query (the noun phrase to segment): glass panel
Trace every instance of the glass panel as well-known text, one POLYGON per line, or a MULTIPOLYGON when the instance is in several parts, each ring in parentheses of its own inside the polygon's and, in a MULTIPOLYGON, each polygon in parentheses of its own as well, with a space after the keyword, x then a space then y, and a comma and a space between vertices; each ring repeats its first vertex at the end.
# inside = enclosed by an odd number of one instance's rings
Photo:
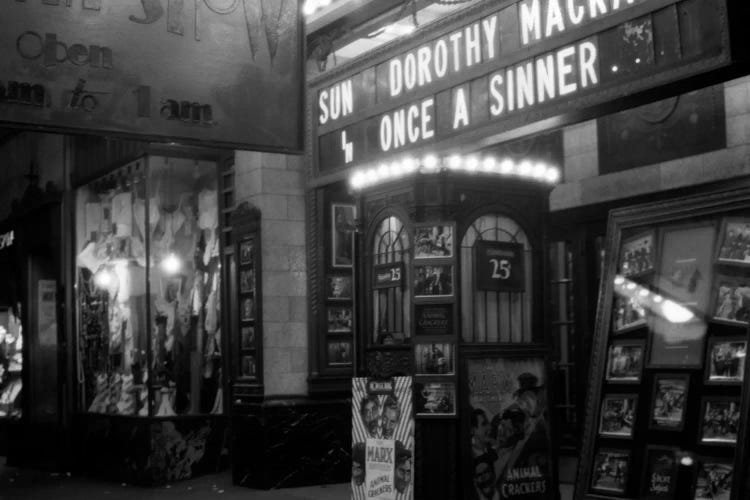
MULTIPOLYGON (((373 340, 377 344, 400 343, 407 342, 410 337, 410 314, 404 313, 410 309, 410 283, 406 276, 402 276, 402 287, 378 289, 373 291, 373 321, 374 325, 373 340)), ((407 269, 410 259, 408 251, 409 247, 408 235, 403 223, 397 217, 388 217, 382 221, 375 232, 373 243, 373 261, 375 265, 384 264, 392 264, 402 262, 404 265, 403 269, 407 269)))
POLYGON ((148 200, 142 166, 134 169, 122 170, 78 190, 76 201, 76 232, 79 321, 79 376, 82 406, 84 411, 125 415, 148 415, 147 381, 149 376, 147 355, 148 327, 146 323, 146 206, 154 201, 148 200))
POLYGON ((152 395, 153 413, 159 417, 178 414, 217 413, 222 412, 221 393, 222 380, 221 363, 220 298, 221 294, 219 249, 218 194, 214 163, 162 158, 155 158, 150 165, 148 176, 150 194, 152 202, 149 206, 150 248, 150 324, 153 332, 152 345, 152 395))
POLYGON ((461 247, 461 283, 462 295, 461 300, 462 312, 462 334, 464 342, 531 342, 531 300, 533 291, 532 282, 532 249, 524 232, 516 222, 509 218, 499 215, 484 215, 475 220, 464 235, 461 247), (525 293, 507 292, 493 292, 476 290, 473 273, 474 265, 474 245, 478 240, 489 241, 511 242, 524 245, 525 293))
POLYGON ((22 414, 22 391, 23 383, 22 379, 23 369, 23 330, 20 317, 20 303, 14 308, 0 308, 0 417, 20 418, 22 414))

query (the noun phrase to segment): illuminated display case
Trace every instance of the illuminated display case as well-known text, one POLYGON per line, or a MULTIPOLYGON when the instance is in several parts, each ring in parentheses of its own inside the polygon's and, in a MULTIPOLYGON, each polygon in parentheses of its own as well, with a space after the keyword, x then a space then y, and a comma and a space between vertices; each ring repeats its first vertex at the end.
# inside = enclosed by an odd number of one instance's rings
POLYGON ((631 498, 665 499, 746 498, 747 486, 735 472, 746 470, 747 452, 745 432, 747 419, 746 360, 750 298, 750 207, 746 188, 614 211, 610 214, 606 267, 599 300, 585 428, 576 493, 576 499, 631 498))
POLYGON ((221 282, 218 207, 218 178, 215 163, 190 159, 146 156, 78 189, 76 199, 76 249, 79 410, 89 413, 144 417, 148 416, 163 417, 223 413, 223 348, 221 328, 221 282))

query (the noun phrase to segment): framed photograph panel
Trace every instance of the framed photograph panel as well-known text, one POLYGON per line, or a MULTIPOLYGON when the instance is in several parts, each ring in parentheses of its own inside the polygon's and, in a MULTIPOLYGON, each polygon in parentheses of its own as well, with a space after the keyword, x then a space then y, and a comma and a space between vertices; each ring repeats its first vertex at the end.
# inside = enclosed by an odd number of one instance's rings
POLYGON ((633 430, 637 408, 637 395, 633 394, 610 394, 603 397, 600 411, 599 434, 606 437, 627 438, 633 438, 633 430))
POLYGON ((254 260, 253 258, 254 244, 254 239, 248 239, 239 242, 239 261, 240 265, 252 265, 254 260))
POLYGON ((596 492, 607 493, 624 494, 625 492, 630 470, 630 452, 626 450, 606 449, 599 449, 594 456, 592 475, 591 490, 596 492))
POLYGON ((356 206, 352 204, 332 204, 332 239, 331 243, 332 255, 332 267, 337 268, 351 268, 353 264, 354 254, 354 235, 356 227, 355 223, 356 215, 356 206))
POLYGON ((327 298, 330 300, 351 300, 353 297, 353 281, 351 275, 329 275, 326 282, 327 288, 327 298))
POLYGON ((684 428, 685 422, 689 383, 689 374, 657 374, 654 378, 651 409, 649 416, 649 428, 657 430, 680 431, 684 428))
POLYGON ((644 342, 636 340, 634 341, 616 341, 609 345, 606 372, 606 381, 613 383, 635 383, 641 380, 644 358, 644 342))
POLYGON ((241 293, 253 293, 255 290, 255 271, 252 269, 244 269, 240 268, 239 272, 240 290, 241 293))
POLYGON ((414 232, 414 259, 449 257, 453 257, 453 226, 450 224, 441 224, 439 225, 416 225, 414 232))
POLYGON ((740 420, 740 411, 739 398, 725 397, 707 397, 702 400, 701 408, 699 440, 700 444, 722 445, 732 446, 736 445, 739 430, 740 420))
POLYGON ((418 375, 451 375, 455 373, 454 369, 455 361, 455 351, 453 343, 419 343, 415 345, 415 373, 418 375))
POLYGON ((739 384, 743 383, 747 346, 747 341, 742 339, 726 338, 711 338, 709 341, 706 356, 706 384, 739 384))
POLYGON ((726 276, 718 275, 714 284, 712 296, 711 317, 716 321, 729 324, 743 325, 747 325, 750 314, 750 278, 731 278, 726 276))
POLYGON ((241 297, 241 321, 250 321, 254 320, 255 316, 254 305, 254 299, 251 297, 241 297))
POLYGON ((241 358, 241 377, 252 378, 257 376, 257 365, 255 355, 243 355, 241 358))
POLYGON ((241 326, 241 349, 255 349, 255 326, 241 326))
POLYGON ((655 254, 654 243, 655 239, 654 235, 654 231, 646 231, 624 240, 621 245, 620 249, 619 274, 625 277, 633 277, 645 274, 654 270, 654 258, 655 254))
POLYGON ((340 365, 351 365, 352 361, 352 345, 351 341, 345 340, 329 340, 327 344, 328 360, 329 365, 335 366, 340 365))
POLYGON ((733 465, 729 460, 713 458, 702 457, 698 460, 693 499, 696 500, 729 500, 731 493, 733 478, 733 465))
POLYGON ((416 265, 414 268, 415 275, 414 288, 414 293, 415 297, 428 297, 453 296, 453 265, 416 265))
POLYGON ((651 446, 647 446, 644 463, 644 478, 642 482, 642 500, 675 500, 675 494, 678 471, 678 463, 676 455, 677 448, 651 446))
POLYGON ((417 381, 414 385, 414 396, 415 412, 417 416, 456 416, 456 385, 452 382, 437 382, 417 381))
POLYGON ((622 333, 646 326, 647 322, 646 314, 646 310, 637 295, 630 297, 617 295, 614 300, 613 313, 612 311, 613 333, 622 333))
POLYGON ((722 220, 722 224, 716 260, 720 263, 744 265, 750 266, 750 218, 726 218, 722 220))
POLYGON ((701 319, 697 319, 683 323, 674 323, 661 316, 651 315, 649 321, 651 332, 649 339, 649 347, 647 367, 652 368, 701 368, 703 363, 705 340, 707 329, 707 323, 701 319))
POLYGON ((353 326, 353 313, 351 307, 327 307, 327 333, 351 333, 353 326))

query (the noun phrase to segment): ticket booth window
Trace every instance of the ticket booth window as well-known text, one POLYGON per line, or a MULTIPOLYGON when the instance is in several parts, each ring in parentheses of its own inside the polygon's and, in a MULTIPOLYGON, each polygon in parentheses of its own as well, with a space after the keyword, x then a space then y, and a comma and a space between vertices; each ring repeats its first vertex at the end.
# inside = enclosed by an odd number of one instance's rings
MULTIPOLYGON (((407 342, 410 335, 410 320, 408 312, 410 308, 410 286, 405 276, 401 276, 402 286, 396 287, 380 288, 373 290, 373 312, 374 318, 373 341, 377 344, 393 344, 407 342)), ((372 242, 373 262, 375 266, 384 265, 402 264, 399 269, 403 270, 408 269, 409 259, 409 241, 407 229, 402 221, 393 215, 382 220, 375 230, 372 242)))
POLYGON ((527 343, 532 341, 532 249, 526 234, 517 222, 510 218, 497 214, 488 214, 479 217, 470 224, 462 240, 461 247, 461 277, 462 337, 464 342, 475 343, 527 343), (491 291, 481 290, 476 286, 475 259, 474 246, 480 241, 488 241, 514 243, 523 245, 524 274, 523 291, 491 291))

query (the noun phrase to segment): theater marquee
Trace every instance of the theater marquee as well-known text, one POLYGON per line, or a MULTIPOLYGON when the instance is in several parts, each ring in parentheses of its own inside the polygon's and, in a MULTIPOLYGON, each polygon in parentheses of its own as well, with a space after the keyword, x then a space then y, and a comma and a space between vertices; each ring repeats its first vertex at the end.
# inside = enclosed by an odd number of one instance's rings
POLYGON ((0 123, 35 126, 64 131, 101 132, 158 140, 168 140, 251 149, 300 152, 302 148, 301 117, 302 95, 302 38, 298 0, 22 0, 6 0, 0 22, 0 123))
POLYGON ((337 81, 320 85, 314 97, 319 170, 359 164, 471 132, 474 136, 491 135, 560 115, 590 109, 614 99, 653 88, 727 65, 731 62, 725 0, 524 0, 506 4, 502 9, 474 17, 471 21, 428 40, 337 81))

